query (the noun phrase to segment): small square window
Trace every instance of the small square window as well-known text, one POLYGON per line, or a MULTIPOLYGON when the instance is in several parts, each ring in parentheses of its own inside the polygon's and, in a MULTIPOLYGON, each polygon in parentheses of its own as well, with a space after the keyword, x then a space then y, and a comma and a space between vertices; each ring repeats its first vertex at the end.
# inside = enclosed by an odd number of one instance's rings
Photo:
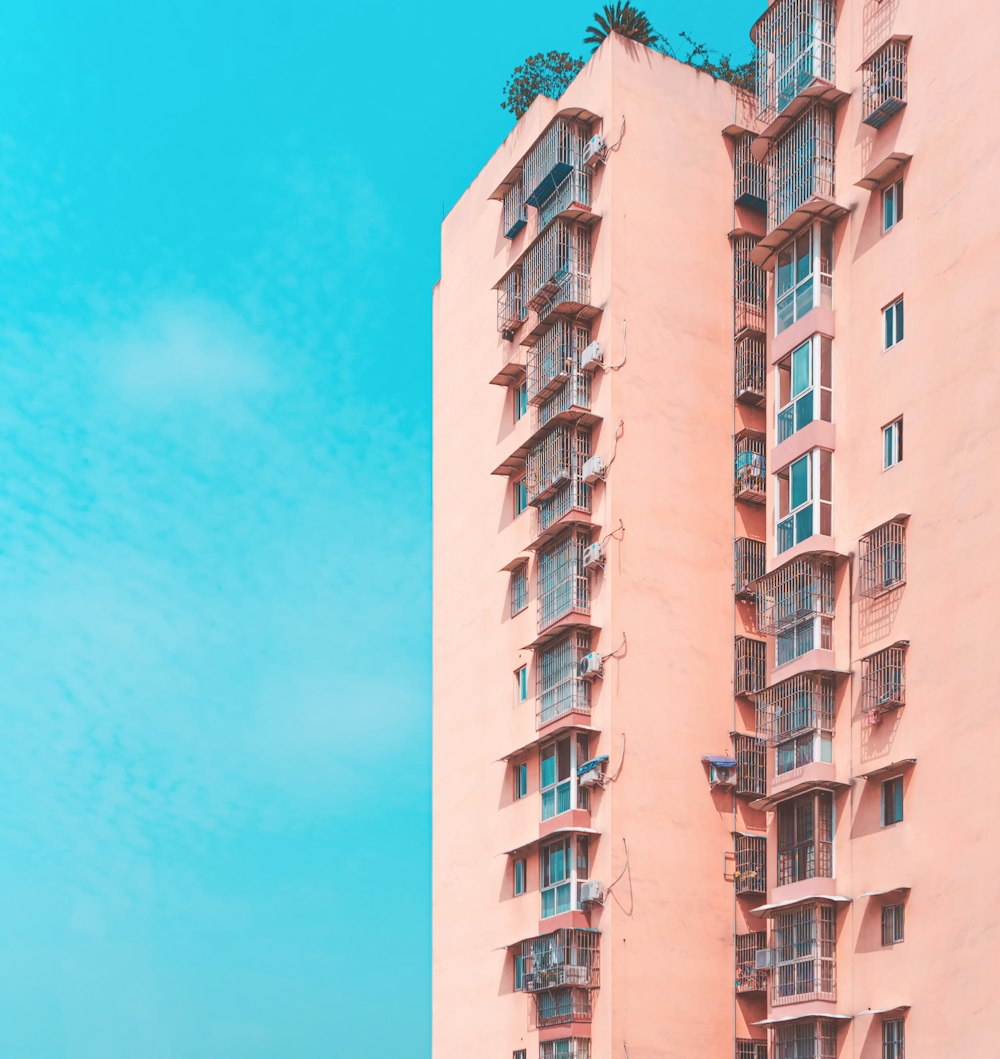
POLYGON ((523 381, 515 387, 513 392, 514 402, 514 420, 516 424, 527 412, 528 405, 527 398, 527 386, 526 381, 523 381))
POLYGON ((883 427, 883 469, 886 470, 902 461, 903 455, 903 421, 902 417, 883 427))
POLYGON ((882 1040, 883 1044, 882 1053, 883 1059, 904 1059, 904 1024, 902 1019, 885 1019, 882 1025, 882 1040))
POLYGON ((903 820, 903 777, 895 777, 882 783, 882 827, 890 826, 903 820))
POLYGON ((904 337, 904 301, 901 297, 883 309, 884 333, 884 348, 887 350, 900 343, 904 337))
POLYGON ((522 478, 513 482, 513 512, 515 518, 524 512, 527 506, 527 487, 526 480, 522 478))
POLYGON ((526 873, 527 863, 526 859, 517 859, 514 863, 514 895, 517 896, 523 895, 526 891, 526 873))
MULTIPOLYGON (((525 957, 520 955, 514 955, 514 991, 521 991, 523 984, 525 957)), ((518 1054, 516 1051, 514 1055, 516 1059, 518 1054)), ((523 1050, 520 1054, 524 1055, 523 1050)))
POLYGON ((528 792, 527 767, 527 762, 522 762, 515 765, 513 770, 514 780, 514 799, 520 799, 526 796, 528 792))
POLYGON ((513 1059, 526 1059, 527 1053, 525 1049, 520 1049, 513 1052, 513 1059))
POLYGON ((904 937, 904 904, 895 904, 882 906, 882 946, 888 946, 901 943, 904 937))
POLYGON ((903 218, 903 180, 898 180, 882 190, 882 232, 887 232, 903 218))
POLYGON ((527 564, 525 563, 514 569, 511 574, 510 588, 511 617, 515 616, 527 607, 527 564))
POLYGON ((517 702, 522 702, 526 701, 528 694, 527 666, 523 666, 515 671, 515 694, 517 702))

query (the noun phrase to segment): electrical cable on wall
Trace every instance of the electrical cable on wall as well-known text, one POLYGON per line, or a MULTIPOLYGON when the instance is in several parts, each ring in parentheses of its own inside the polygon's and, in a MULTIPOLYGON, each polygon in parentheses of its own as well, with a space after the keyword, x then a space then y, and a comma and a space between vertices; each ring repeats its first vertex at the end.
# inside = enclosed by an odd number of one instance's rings
POLYGON ((606 365, 604 370, 611 372, 619 370, 626 363, 627 357, 627 321, 623 319, 623 337, 622 358, 617 365, 606 365))

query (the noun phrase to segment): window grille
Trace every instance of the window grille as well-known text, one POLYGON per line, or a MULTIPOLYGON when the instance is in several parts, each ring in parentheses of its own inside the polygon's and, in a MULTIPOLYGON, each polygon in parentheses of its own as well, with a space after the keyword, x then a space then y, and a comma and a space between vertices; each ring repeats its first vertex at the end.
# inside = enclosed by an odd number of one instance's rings
POLYGON ((538 554, 539 584, 539 602, 538 627, 540 631, 571 612, 589 613, 590 606, 589 591, 589 579, 583 564, 583 553, 590 539, 585 531, 570 534, 538 554))
POLYGON ((832 761, 832 739, 834 720, 834 684, 831 678, 812 673, 796 676, 766 689, 757 696, 756 709, 757 734, 775 749, 775 774, 779 776, 816 761, 832 761))
POLYGON ((742 235, 732 239, 735 313, 735 331, 737 335, 748 330, 763 333, 765 329, 767 280, 765 271, 751 260, 750 253, 760 240, 753 236, 742 235))
POLYGON ((779 803, 777 811, 778 855, 778 885, 786 885, 817 877, 833 878, 833 801, 831 792, 819 791, 779 803))
POLYGON ((772 1004, 778 1004, 817 999, 836 1000, 835 961, 835 909, 829 904, 806 904, 776 916, 774 923, 775 968, 772 978, 772 1004))
POLYGON ((906 583, 906 526, 902 520, 890 520, 859 539, 859 553, 860 595, 867 597, 877 597, 906 583))
POLYGON ((736 205, 762 212, 766 210, 766 172, 763 166, 752 154, 750 146, 755 138, 752 134, 747 134, 736 139, 734 147, 734 196, 736 205))
POLYGON ((872 714, 899 708, 905 705, 905 645, 895 645, 862 659, 862 676, 861 709, 867 713, 872 714))
POLYGON ((882 1025, 882 1059, 904 1059, 904 1023, 902 1019, 885 1019, 882 1025))
POLYGON ((767 1043, 766 1040, 749 1039, 736 1038, 735 1059, 768 1059, 767 1043))
POLYGON ((764 338, 746 334, 736 342, 734 390, 736 400, 754 404, 763 404, 766 392, 766 365, 765 342, 764 338))
POLYGON ((776 0, 750 31, 757 50, 756 81, 758 97, 758 117, 766 124, 787 108, 799 94, 817 80, 833 83, 835 72, 835 0, 776 0))
POLYGON ((836 1023, 832 1020, 795 1021, 794 1022, 776 1026, 774 1042, 774 1059, 837 1059, 837 1038, 836 1023))
POLYGON ((737 597, 752 597, 755 592, 755 582, 765 575, 766 568, 765 542, 747 538, 737 538, 734 543, 734 590, 737 597))
POLYGON ((599 953, 600 932, 587 929, 562 929, 521 942, 522 990, 532 992, 562 987, 595 988, 599 986, 599 953))
POLYGON ((512 337, 513 333, 527 317, 523 295, 523 280, 521 267, 517 266, 504 276, 497 288, 497 329, 506 336, 512 337))
POLYGON ((591 1043, 589 1038, 566 1038, 560 1040, 539 1042, 539 1059, 591 1059, 591 1043))
POLYGON ((539 208, 539 229, 546 227, 561 213, 573 206, 589 207, 591 203, 591 171, 578 165, 562 179, 562 180, 551 195, 539 208))
POLYGON ((737 775, 736 794, 762 795, 766 794, 766 744, 764 740, 752 735, 733 733, 734 753, 737 763, 737 775))
POLYGON ((738 636, 735 639, 735 657, 734 690, 736 695, 753 695, 763 690, 765 685, 766 665, 766 641, 738 636))
POLYGON ((572 170, 581 164, 586 143, 589 138, 589 128, 583 123, 561 118, 553 122, 538 139, 524 158, 522 173, 524 200, 528 205, 539 207, 552 195, 563 180, 572 170))
POLYGON ((767 975, 765 971, 755 969, 755 959, 757 951, 766 948, 766 932, 760 931, 736 935, 735 941, 736 961, 736 992, 741 993, 766 991, 767 975))
POLYGON ((737 435, 734 445, 734 499, 762 504, 766 502, 766 471, 765 438, 763 434, 744 431, 737 435))
POLYGON ((589 328, 567 320, 557 320, 539 338, 536 344, 527 351, 527 391, 529 404, 541 404, 556 390, 562 387, 579 369, 580 354, 590 341, 589 328))
POLYGON ((817 195, 833 198, 835 192, 834 169, 834 121, 832 108, 816 102, 778 139, 768 158, 768 233, 778 228, 800 207, 817 195))
POLYGON ((834 589, 832 560, 805 556, 790 561, 770 574, 760 577, 757 596, 757 631, 766 635, 776 635, 815 615, 832 617, 834 613, 834 589))
POLYGON ((564 301, 589 304, 590 260, 590 233, 586 226, 558 219, 548 227, 529 249, 523 262, 525 302, 526 306, 537 311, 541 320, 564 301))
POLYGON ((508 188, 503 198, 503 230, 506 238, 512 239, 526 226, 527 218, 527 209, 523 200, 523 189, 521 184, 518 180, 508 188))
POLYGON ((511 573, 510 584, 511 617, 516 615, 526 608, 527 604, 527 564, 525 563, 515 568, 511 573))
POLYGON ((895 39, 887 42, 883 47, 864 63, 862 73, 862 90, 863 122, 877 129, 887 122, 889 118, 905 106, 907 97, 907 41, 895 39))
POLYGON ((541 1028, 573 1022, 590 1022, 592 1018, 591 994, 588 990, 568 988, 570 989, 553 989, 534 993, 534 1028, 541 1028))
POLYGON ((746 835, 738 833, 735 836, 735 864, 734 879, 736 894, 766 894, 766 837, 746 835))
POLYGON ((590 651, 590 636, 586 633, 574 633, 561 638, 537 653, 536 678, 537 709, 536 724, 539 729, 570 712, 590 714, 590 684, 578 677, 579 660, 590 651))
POLYGON ((525 480, 527 484, 528 504, 536 506, 542 501, 573 480, 582 456, 584 461, 590 453, 591 434, 589 429, 574 427, 554 427, 527 453, 525 480))

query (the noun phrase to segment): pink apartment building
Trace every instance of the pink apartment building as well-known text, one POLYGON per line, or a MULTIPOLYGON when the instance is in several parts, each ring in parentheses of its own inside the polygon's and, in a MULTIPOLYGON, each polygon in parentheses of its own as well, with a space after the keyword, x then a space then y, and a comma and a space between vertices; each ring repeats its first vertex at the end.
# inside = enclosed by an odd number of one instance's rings
POLYGON ((433 1052, 435 1059, 708 1059, 996 1059, 1000 1054, 992 971, 1000 961, 1000 864, 991 796, 1000 711, 991 662, 1000 585, 1000 362, 997 358, 1000 125, 991 89, 1000 13, 906 0, 776 0, 750 30, 759 55, 756 96, 613 35, 558 100, 537 99, 443 222, 441 279, 435 291, 434 856, 433 1052))

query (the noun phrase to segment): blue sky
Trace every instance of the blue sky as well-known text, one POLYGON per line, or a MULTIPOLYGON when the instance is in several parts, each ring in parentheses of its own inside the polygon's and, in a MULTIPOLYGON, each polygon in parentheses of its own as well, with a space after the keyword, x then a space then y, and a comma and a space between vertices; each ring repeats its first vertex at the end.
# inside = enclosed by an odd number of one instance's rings
MULTIPOLYGON (((0 1054, 6 1059, 298 1059, 429 1054, 430 896, 430 305, 441 217, 512 124, 496 103, 511 68, 531 51, 577 50, 592 4, 419 7, 254 0, 15 3, 0 16, 0 529, 0 938, 0 1054)), ((746 52, 746 29, 761 3, 649 3, 653 24, 746 52)))

